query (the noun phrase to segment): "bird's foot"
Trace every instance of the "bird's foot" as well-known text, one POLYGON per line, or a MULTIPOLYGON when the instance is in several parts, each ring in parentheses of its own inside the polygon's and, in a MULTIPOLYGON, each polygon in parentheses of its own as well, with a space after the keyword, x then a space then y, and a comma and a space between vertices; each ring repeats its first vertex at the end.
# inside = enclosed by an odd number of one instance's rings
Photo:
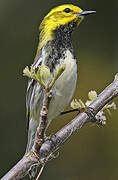
POLYGON ((95 119, 96 119, 94 113, 94 109, 91 107, 86 107, 82 108, 78 108, 66 111, 60 113, 60 115, 68 114, 69 113, 74 112, 78 112, 78 114, 81 113, 85 112, 90 118, 95 119))

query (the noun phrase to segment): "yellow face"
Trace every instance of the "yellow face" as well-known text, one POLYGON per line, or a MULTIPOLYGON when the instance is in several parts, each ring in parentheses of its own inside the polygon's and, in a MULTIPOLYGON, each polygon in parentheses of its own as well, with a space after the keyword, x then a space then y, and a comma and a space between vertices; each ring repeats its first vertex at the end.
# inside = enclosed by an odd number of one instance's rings
POLYGON ((42 22, 40 26, 40 41, 38 47, 37 54, 41 48, 49 41, 54 39, 54 31, 61 26, 66 25, 67 25, 72 22, 73 24, 73 22, 78 26, 84 17, 85 15, 90 14, 96 12, 94 11, 84 11, 80 8, 76 6, 69 4, 65 5, 62 5, 55 8, 50 11, 45 17, 42 22))
POLYGON ((40 26, 40 29, 42 29, 48 25, 48 29, 55 30, 57 28, 62 25, 65 25, 73 21, 76 22, 77 22, 78 26, 83 18, 83 16, 79 15, 83 10, 76 6, 72 5, 68 4, 70 5, 62 5, 55 8, 50 11, 47 15, 42 22, 40 26))

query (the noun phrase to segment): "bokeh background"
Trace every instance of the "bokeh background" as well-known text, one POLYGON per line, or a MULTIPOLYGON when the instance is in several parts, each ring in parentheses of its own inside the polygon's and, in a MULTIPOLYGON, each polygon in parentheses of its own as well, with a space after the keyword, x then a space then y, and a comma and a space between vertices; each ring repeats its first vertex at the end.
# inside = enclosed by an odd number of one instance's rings
MULTIPOLYGON (((22 77, 22 72, 24 67, 32 63, 36 52, 38 41, 38 27, 42 19, 48 12, 53 7, 66 3, 71 3, 85 9, 96 10, 96 14, 86 17, 79 27, 75 32, 73 36, 73 43, 78 61, 79 71, 79 78, 75 98, 81 98, 84 102, 87 98, 88 91, 93 89, 100 93, 113 79, 115 74, 118 70, 118 17, 117 10, 118 4, 116 0, 111 1, 77 0, 66 1, 56 0, 34 0, 0 0, 0 113, 1 117, 0 124, 0 178, 24 155, 27 139, 26 129, 25 102, 25 96, 27 84, 27 78, 22 77)), ((108 116, 107 125, 101 128, 89 124, 84 127, 77 133, 67 141, 65 145, 60 150, 60 156, 56 159, 48 163, 41 177, 42 180, 48 179, 65 180, 107 180, 113 180, 118 179, 118 111, 112 111, 112 117, 108 116)), ((52 123, 48 131, 48 134, 53 133, 57 131, 73 118, 75 114, 70 114, 65 116, 57 118, 52 123)), ((117 105, 118 97, 115 101, 117 105)), ((29 179, 27 177, 23 179, 29 179)))

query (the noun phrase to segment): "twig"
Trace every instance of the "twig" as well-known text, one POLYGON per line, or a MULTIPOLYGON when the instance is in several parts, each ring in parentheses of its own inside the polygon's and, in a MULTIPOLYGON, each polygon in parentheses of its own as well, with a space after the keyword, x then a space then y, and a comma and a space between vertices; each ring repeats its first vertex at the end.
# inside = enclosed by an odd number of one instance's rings
MULTIPOLYGON (((90 122, 92 122, 92 118, 85 113, 81 113, 78 115, 71 121, 54 135, 51 139, 51 141, 49 140, 43 143, 40 149, 40 157, 39 155, 40 162, 45 162, 43 161, 49 158, 50 154, 52 154, 63 145, 66 140, 81 128, 83 127, 85 123, 90 122)), ((118 73, 115 77, 114 81, 107 87, 104 90, 90 105, 90 107, 94 109, 94 115, 95 115, 108 103, 114 98, 117 96, 118 96, 118 73)), ((30 156, 24 156, 8 173, 0 180, 15 180, 20 179, 25 175, 27 174, 28 170, 34 163, 38 162, 38 160, 34 155, 30 154, 28 155, 30 156)))
POLYGON ((42 166, 38 175, 36 179, 37 180, 38 180, 42 173, 45 166, 45 164, 43 165, 42 166))
POLYGON ((33 147, 33 152, 34 152, 38 155, 39 155, 40 149, 42 145, 44 142, 44 135, 47 124, 47 117, 49 104, 52 97, 52 92, 48 87, 48 85, 44 91, 44 95, 43 104, 40 114, 40 123, 37 129, 35 140, 33 147))

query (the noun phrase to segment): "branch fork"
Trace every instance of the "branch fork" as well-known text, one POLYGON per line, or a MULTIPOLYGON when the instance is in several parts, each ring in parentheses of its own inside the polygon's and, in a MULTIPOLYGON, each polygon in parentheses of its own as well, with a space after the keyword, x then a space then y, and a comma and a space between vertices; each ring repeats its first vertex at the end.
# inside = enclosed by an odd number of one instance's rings
MULTIPOLYGON (((81 128, 88 122, 90 122, 90 118, 87 114, 83 112, 78 115, 66 125, 61 129, 54 135, 52 136, 51 140, 44 141, 42 145, 38 144, 38 148, 36 145, 35 149, 39 151, 38 158, 33 154, 29 154, 29 156, 25 155, 7 174, 3 177, 2 176, 1 180, 15 180, 23 178, 23 176, 27 174, 31 166, 37 163, 44 162, 50 158, 53 153, 59 149, 67 140, 67 139, 75 133, 81 128)), ((118 73, 115 77, 114 81, 108 86, 97 96, 93 102, 91 102, 89 106, 94 109, 94 113, 95 115, 108 103, 114 98, 117 96, 118 96, 118 73)), ((44 114, 42 111, 41 114, 42 118, 46 117, 48 112, 48 105, 46 109, 44 101, 43 100, 44 110, 44 114)), ((46 95, 44 95, 44 99, 47 98, 49 102, 51 98, 48 99, 46 95)), ((43 129, 42 134, 43 135, 45 129, 43 129)), ((44 167, 42 167, 41 171, 42 171, 44 167)))

